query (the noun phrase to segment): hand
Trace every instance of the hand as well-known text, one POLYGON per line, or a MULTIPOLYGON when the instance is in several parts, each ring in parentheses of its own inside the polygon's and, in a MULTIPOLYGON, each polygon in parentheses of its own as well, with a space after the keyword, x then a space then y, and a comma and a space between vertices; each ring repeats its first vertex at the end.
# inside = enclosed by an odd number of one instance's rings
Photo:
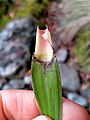
MULTIPOLYGON (((42 115, 40 115, 40 112, 37 105, 33 91, 25 90, 9 90, 5 91, 1 91, 0 94, 0 120, 51 120, 50 118, 42 115)), ((89 120, 88 115, 88 114, 84 108, 79 105, 78 105, 75 103, 71 102, 71 101, 64 98, 63 99, 63 111, 62 120, 89 120)))

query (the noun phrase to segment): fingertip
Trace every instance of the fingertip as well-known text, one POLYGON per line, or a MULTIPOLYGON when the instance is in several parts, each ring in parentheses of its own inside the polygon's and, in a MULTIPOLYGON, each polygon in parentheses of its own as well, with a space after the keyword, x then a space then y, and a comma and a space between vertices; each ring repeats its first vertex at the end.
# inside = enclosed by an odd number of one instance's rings
POLYGON ((89 120, 89 118, 88 113, 85 108, 80 105, 75 103, 70 100, 63 98, 63 120, 72 120, 74 118, 77 120, 89 120))
POLYGON ((41 115, 37 117, 31 120, 53 120, 47 116, 41 115))

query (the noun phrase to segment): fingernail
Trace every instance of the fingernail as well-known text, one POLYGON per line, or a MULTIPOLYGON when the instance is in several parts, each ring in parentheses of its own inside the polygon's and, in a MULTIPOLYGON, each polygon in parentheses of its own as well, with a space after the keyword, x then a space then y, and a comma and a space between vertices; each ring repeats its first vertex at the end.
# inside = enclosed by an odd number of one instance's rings
POLYGON ((47 116, 46 116, 41 115, 37 117, 31 120, 53 120, 47 116))

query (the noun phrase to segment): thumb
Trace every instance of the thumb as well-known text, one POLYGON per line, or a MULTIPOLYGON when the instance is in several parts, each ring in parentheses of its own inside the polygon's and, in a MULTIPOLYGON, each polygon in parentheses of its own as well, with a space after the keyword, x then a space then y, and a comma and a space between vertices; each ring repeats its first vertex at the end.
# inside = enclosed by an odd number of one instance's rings
POLYGON ((47 116, 41 115, 37 117, 31 120, 53 120, 47 116))

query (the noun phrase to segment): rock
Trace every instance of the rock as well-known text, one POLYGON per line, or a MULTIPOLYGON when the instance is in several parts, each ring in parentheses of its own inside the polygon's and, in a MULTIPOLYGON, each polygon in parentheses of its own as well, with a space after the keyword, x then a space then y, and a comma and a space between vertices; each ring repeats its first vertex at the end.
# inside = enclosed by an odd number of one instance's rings
POLYGON ((30 52, 31 49, 30 49, 32 41, 35 42, 33 39, 36 37, 35 36, 35 28, 31 21, 27 19, 29 18, 21 18, 23 19, 16 20, 9 22, 6 26, 0 33, 0 77, 6 78, 6 77, 10 78, 10 77, 20 73, 20 69, 22 71, 23 71, 23 69, 27 69, 27 64, 29 60, 30 62, 31 53, 30 55, 31 50, 30 52), (22 70, 21 69, 22 68, 22 70))
POLYGON ((82 95, 85 97, 90 98, 90 86, 87 84, 83 84, 80 89, 81 96, 82 95))
POLYGON ((90 88, 88 88, 82 91, 81 92, 82 95, 88 97, 89 96, 90 98, 90 88))
POLYGON ((6 29, 7 29, 13 32, 13 30, 15 26, 15 21, 12 22, 12 21, 8 23, 7 22, 6 29))
POLYGON ((27 28, 28 24, 28 19, 26 18, 22 18, 24 19, 18 19, 10 22, 6 25, 5 29, 6 29, 13 32, 16 28, 23 28, 21 27, 26 26, 27 28))
POLYGON ((59 49, 56 53, 57 61, 60 62, 65 62, 65 61, 67 58, 68 53, 66 49, 64 48, 59 49))
POLYGON ((79 95, 76 93, 68 93, 67 98, 81 105, 85 107, 88 107, 89 105, 87 101, 83 96, 79 95))
POLYGON ((5 84, 2 89, 4 90, 13 89, 14 89, 13 86, 9 85, 10 84, 5 84))
POLYGON ((74 59, 70 58, 68 62, 68 65, 72 67, 73 66, 75 66, 75 62, 74 59))
POLYGON ((12 76, 19 67, 19 65, 15 63, 11 63, 9 64, 4 68, 5 67, 0 67, 0 76, 5 77, 7 77, 11 75, 12 73, 12 76))
POLYGON ((68 90, 77 91, 80 87, 80 80, 77 72, 73 67, 67 66, 67 65, 63 63, 64 64, 59 64, 60 71, 61 73, 61 77, 62 87, 68 89, 68 90))
POLYGON ((24 80, 17 79, 13 79, 11 80, 6 84, 4 85, 2 89, 4 90, 11 89, 23 89, 25 86, 24 82, 22 81, 24 80))
POLYGON ((31 84, 32 82, 32 77, 29 75, 25 75, 27 76, 24 76, 23 80, 25 84, 31 84))
POLYGON ((14 80, 10 80, 9 85, 13 87, 15 89, 20 89, 24 88, 25 84, 24 84, 23 80, 17 79, 12 79, 14 80))
POLYGON ((0 36, 0 40, 4 41, 4 39, 5 41, 7 37, 7 39, 10 38, 12 36, 12 32, 7 30, 8 29, 3 29, 5 30, 1 31, 0 36))
POLYGON ((0 79, 0 89, 2 89, 3 83, 2 79, 0 79))

